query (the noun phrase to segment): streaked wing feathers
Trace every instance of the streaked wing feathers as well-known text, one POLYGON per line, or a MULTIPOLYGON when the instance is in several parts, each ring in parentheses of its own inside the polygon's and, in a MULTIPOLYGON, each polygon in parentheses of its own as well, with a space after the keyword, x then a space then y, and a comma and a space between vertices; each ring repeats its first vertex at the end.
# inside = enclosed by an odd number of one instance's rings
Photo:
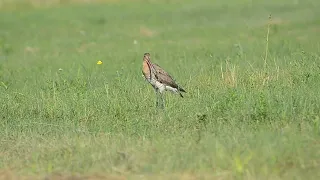
POLYGON ((157 64, 153 63, 153 66, 156 71, 155 77, 156 75, 157 80, 164 84, 168 85, 174 88, 176 88, 181 91, 184 92, 185 92, 185 90, 178 86, 170 75, 165 71, 157 64))

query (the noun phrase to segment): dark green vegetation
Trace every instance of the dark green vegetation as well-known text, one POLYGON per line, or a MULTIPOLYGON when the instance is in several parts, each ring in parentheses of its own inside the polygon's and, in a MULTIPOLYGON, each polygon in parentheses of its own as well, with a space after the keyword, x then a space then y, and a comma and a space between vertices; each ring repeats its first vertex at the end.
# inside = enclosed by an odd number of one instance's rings
POLYGON ((59 6, 46 8, 20 8, 16 10, 1 10, 0 15, 0 168, 24 175, 32 174, 42 176, 57 172, 65 174, 79 173, 85 175, 96 174, 119 174, 137 179, 147 176, 158 177, 162 174, 171 174, 182 178, 199 177, 214 179, 318 179, 320 175, 320 40, 320 1, 315 0, 303 1, 295 0, 247 1, 227 0, 221 1, 201 0, 193 1, 184 1, 115 3, 59 6), (152 61, 159 64, 176 78, 188 93, 182 99, 177 95, 166 93, 166 111, 155 109, 155 95, 151 86, 144 81, 141 71, 142 57, 145 52, 151 52, 152 61), (268 21, 269 23, 269 40, 267 44, 268 21), (104 61, 102 65, 96 65, 98 60, 104 61), (272 13, 271 23, 267 20, 272 13))

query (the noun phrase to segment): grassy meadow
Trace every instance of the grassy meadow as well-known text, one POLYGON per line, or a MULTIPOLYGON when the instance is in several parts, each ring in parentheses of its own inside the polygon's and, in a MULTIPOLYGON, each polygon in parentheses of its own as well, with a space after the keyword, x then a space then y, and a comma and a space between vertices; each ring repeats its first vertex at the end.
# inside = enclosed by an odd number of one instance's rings
POLYGON ((320 179, 320 2, 316 0, 242 0, 196 0, 155 1, 150 0, 122 1, 74 1, 0 0, 0 179, 204 179, 320 179), (174 77, 187 92, 183 98, 169 92, 165 93, 166 105, 164 111, 155 107, 156 97, 153 88, 141 77, 142 60, 144 52, 150 52, 152 61, 159 64, 174 77), (104 64, 98 65, 100 59, 104 64))

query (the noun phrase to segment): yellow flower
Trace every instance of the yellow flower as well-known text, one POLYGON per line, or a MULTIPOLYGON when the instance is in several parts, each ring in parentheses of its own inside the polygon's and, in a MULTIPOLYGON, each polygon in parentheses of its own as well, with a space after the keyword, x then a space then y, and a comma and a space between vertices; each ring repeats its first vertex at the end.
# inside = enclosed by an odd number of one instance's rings
POLYGON ((99 65, 103 64, 103 62, 99 60, 97 63, 99 65))

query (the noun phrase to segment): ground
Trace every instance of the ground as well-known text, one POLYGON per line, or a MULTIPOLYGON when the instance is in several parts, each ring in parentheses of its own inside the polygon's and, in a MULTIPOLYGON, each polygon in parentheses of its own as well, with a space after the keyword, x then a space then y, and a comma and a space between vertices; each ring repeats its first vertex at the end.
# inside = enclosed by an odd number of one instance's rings
POLYGON ((195 179, 320 179, 320 155, 320 40, 320 2, 316 0, 303 1, 295 0, 246 1, 228 0, 221 1, 201 0, 154 1, 150 0, 122 1, 73 1, 1 0, 0 8, 0 179, 195 179), (162 110, 155 107, 156 97, 152 88, 142 77, 142 60, 144 52, 150 52, 151 60, 167 70, 187 92, 183 97, 166 92, 166 108, 162 110))

